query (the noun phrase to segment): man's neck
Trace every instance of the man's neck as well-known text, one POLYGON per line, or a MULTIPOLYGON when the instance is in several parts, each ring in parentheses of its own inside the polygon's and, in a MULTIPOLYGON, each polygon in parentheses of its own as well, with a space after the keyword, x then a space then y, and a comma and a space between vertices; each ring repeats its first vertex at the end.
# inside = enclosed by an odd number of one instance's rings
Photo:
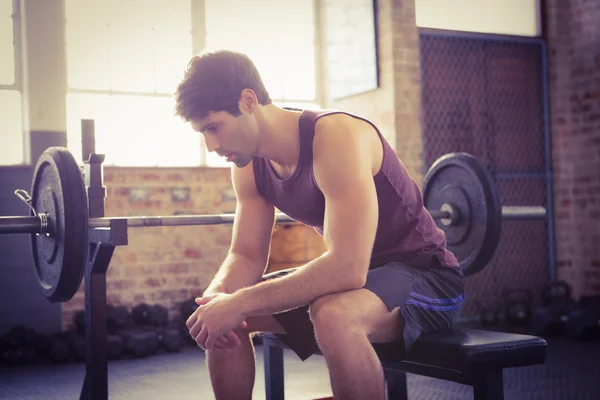
POLYGON ((268 159, 285 169, 293 168, 297 165, 300 148, 299 121, 302 112, 286 110, 271 104, 261 108, 257 117, 260 139, 257 155, 268 159))

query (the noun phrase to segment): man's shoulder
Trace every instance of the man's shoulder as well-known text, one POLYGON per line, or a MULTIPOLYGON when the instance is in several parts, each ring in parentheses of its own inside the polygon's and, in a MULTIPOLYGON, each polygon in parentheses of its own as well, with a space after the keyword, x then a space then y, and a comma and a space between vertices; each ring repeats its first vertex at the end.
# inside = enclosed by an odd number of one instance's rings
POLYGON ((257 191, 256 181, 255 176, 254 169, 257 162, 254 158, 246 166, 242 167, 232 166, 231 171, 232 182, 234 189, 238 192, 246 192, 249 190, 253 192, 257 191))
POLYGON ((358 133, 364 129, 364 122, 350 114, 342 112, 322 114, 314 123, 314 131, 315 137, 321 137, 330 139, 334 141, 340 139, 331 136, 343 136, 347 139, 354 134, 358 133))

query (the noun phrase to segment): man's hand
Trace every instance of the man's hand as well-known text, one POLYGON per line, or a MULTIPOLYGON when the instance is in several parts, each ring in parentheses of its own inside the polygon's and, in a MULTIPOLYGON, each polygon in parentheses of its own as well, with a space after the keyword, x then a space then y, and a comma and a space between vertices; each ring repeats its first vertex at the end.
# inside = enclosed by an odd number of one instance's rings
POLYGON ((201 298, 197 298, 196 302, 199 306, 186 322, 190 334, 201 348, 205 350, 219 349, 226 351, 230 351, 241 345, 240 339, 232 330, 237 327, 242 328, 246 328, 247 324, 244 320, 239 307, 232 299, 232 295, 224 293, 215 293, 201 298))

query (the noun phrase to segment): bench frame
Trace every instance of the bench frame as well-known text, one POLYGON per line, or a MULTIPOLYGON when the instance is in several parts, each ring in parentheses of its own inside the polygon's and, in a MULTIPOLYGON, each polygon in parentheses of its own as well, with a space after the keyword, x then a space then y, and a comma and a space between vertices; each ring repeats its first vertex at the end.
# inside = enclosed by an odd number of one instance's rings
MULTIPOLYGON (((498 366, 485 368, 482 364, 477 373, 465 374, 458 371, 405 361, 396 362, 382 362, 386 382, 387 400, 408 400, 406 373, 410 373, 455 382, 473 387, 474 400, 504 400, 503 375, 503 368, 498 366)), ((284 400, 284 364, 283 351, 287 346, 272 335, 263 335, 262 339, 264 358, 265 390, 267 400, 284 400)))

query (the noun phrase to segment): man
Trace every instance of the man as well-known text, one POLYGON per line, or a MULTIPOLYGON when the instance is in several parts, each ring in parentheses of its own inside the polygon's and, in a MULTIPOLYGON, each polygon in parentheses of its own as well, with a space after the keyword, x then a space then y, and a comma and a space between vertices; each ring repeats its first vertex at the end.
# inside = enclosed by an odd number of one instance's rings
POLYGON ((328 368, 335 399, 384 399, 384 375, 373 344, 398 342, 408 350, 422 332, 437 331, 450 327, 462 302, 464 294, 463 277, 455 257, 447 248, 444 234, 424 208, 420 190, 379 130, 369 120, 343 112, 288 110, 273 104, 252 61, 245 55, 230 51, 217 51, 193 58, 176 92, 176 113, 204 136, 207 148, 233 163, 232 180, 237 199, 236 213, 230 250, 219 271, 198 303, 199 307, 187 322, 190 334, 206 352, 212 387, 217 399, 250 399, 255 378, 255 362, 250 333, 268 331, 279 335, 303 360, 320 349, 328 368), (314 227, 323 237, 327 249, 321 256, 285 275, 263 277, 268 259, 275 207, 300 222, 314 227))

